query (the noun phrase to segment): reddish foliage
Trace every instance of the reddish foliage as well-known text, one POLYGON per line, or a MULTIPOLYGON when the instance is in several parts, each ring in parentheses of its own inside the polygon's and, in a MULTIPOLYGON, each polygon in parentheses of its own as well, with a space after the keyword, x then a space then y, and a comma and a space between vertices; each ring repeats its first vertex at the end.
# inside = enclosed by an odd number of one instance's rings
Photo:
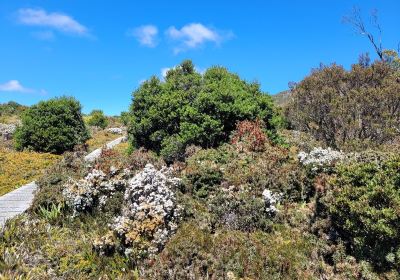
POLYGON ((100 156, 96 161, 95 168, 104 172, 107 173, 110 171, 111 166, 118 167, 120 163, 118 159, 120 158, 120 154, 116 151, 112 149, 107 149, 103 148, 100 156))
POLYGON ((260 120, 252 121, 245 120, 238 123, 232 139, 232 144, 238 146, 242 150, 246 147, 251 151, 257 152, 265 150, 265 144, 269 141, 262 129, 262 123, 260 120))

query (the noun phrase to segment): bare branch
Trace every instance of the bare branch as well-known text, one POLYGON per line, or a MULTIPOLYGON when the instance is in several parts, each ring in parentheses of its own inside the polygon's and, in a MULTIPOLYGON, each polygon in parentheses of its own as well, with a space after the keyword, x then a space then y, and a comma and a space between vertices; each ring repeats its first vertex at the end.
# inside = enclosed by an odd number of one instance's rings
POLYGON ((371 14, 371 24, 378 30, 379 36, 379 42, 376 41, 376 38, 373 33, 369 32, 366 27, 361 15, 361 8, 354 6, 351 14, 343 17, 343 22, 349 24, 354 28, 355 32, 359 34, 367 37, 370 42, 373 46, 380 59, 383 60, 383 56, 382 35, 382 30, 378 20, 378 15, 377 10, 373 10, 371 14))

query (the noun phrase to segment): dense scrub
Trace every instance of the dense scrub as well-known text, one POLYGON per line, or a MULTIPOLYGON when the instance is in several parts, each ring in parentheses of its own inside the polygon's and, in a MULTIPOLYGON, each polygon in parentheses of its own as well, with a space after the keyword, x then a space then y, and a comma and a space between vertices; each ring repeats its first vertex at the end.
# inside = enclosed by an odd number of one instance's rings
POLYGON ((400 266, 400 165, 400 160, 398 156, 379 162, 366 162, 340 166, 337 170, 337 174, 331 179, 328 193, 321 200, 322 209, 326 211, 325 215, 329 218, 333 229, 337 234, 337 238, 344 242, 349 252, 360 260, 370 261, 377 269, 383 271, 392 268, 399 270, 400 266))
POLYGON ((259 119, 271 138, 276 140, 276 130, 279 121, 279 117, 273 105, 271 97, 263 93, 257 83, 249 83, 242 80, 236 75, 221 67, 211 67, 202 75, 196 72, 194 66, 191 61, 185 61, 176 68, 169 70, 164 81, 160 81, 156 76, 144 82, 133 94, 133 100, 129 115, 129 133, 132 144, 137 147, 143 147, 161 154, 169 162, 183 158, 185 149, 189 145, 197 145, 205 148, 218 146, 228 140, 238 121, 259 119))
POLYGON ((81 111, 81 104, 73 98, 62 97, 40 102, 26 110, 22 116, 22 126, 18 128, 15 134, 16 147, 20 150, 25 149, 31 149, 40 152, 48 152, 57 154, 61 154, 66 151, 71 151, 76 145, 83 144, 89 137, 89 135, 82 118, 81 111))
MULTIPOLYGON (((216 148, 203 149, 192 145, 185 150, 187 161, 174 163, 159 179, 143 179, 152 174, 146 164, 151 163, 158 171, 165 163, 154 153, 139 149, 129 155, 125 152, 107 151, 92 165, 85 164, 78 153, 69 153, 39 181, 40 188, 29 213, 8 223, 0 236, 0 264, 5 278, 27 277, 83 279, 96 278, 139 279, 295 279, 301 277, 305 279, 394 279, 398 278, 396 250, 398 244, 396 204, 398 193, 398 161, 390 160, 391 154, 349 154, 334 160, 335 152, 306 153, 302 162, 298 160, 296 149, 275 146, 261 138, 258 121, 238 125, 231 142, 216 148), (154 189, 147 184, 172 175, 181 178, 181 183, 167 188, 163 183, 154 189), (171 228, 169 213, 162 220, 154 213, 161 210, 181 209, 175 227, 171 228), (148 201, 152 196, 140 196, 140 190, 151 190, 157 199, 148 201), (378 194, 385 194, 384 205, 374 198, 378 194), (383 242, 376 242, 369 237, 373 231, 375 238, 383 242), (133 221, 130 214, 136 208, 133 221), (369 223, 359 223, 368 217, 369 223)), ((303 138, 292 137, 290 143, 299 145, 303 138)))
POLYGON ((81 152, 68 153, 38 181, 40 187, 29 212, 8 222, 0 234, 0 278, 113 279, 399 279, 400 247, 400 176, 399 143, 394 140, 398 123, 398 102, 396 73, 392 64, 355 65, 349 72, 335 65, 318 70, 295 87, 289 115, 290 125, 305 131, 286 130, 277 132, 279 117, 269 97, 261 93, 257 85, 247 83, 220 67, 211 68, 203 75, 197 74, 189 61, 168 72, 165 83, 153 77, 136 91, 130 113, 124 114, 123 121, 129 125, 130 140, 138 149, 123 145, 114 150, 104 150, 98 160, 91 164, 85 163, 81 152), (385 149, 357 152, 349 148, 365 147, 385 149), (285 145, 275 144, 282 136, 285 145), (340 152, 337 147, 347 148, 340 152))
POLYGON ((371 65, 361 62, 352 66, 351 70, 347 71, 341 66, 334 64, 330 66, 324 66, 315 70, 307 77, 293 88, 290 97, 290 101, 287 106, 286 115, 290 124, 291 128, 309 133, 319 140, 334 148, 347 149, 362 149, 379 145, 385 143, 389 143, 400 136, 399 128, 400 124, 400 73, 389 64, 384 62, 376 62, 371 65))

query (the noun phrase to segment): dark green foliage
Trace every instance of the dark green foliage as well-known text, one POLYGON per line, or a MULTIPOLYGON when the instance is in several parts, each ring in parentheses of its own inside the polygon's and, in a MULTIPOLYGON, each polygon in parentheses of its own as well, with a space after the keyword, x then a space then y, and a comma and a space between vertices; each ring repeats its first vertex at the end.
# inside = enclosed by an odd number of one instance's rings
POLYGON ((349 166, 344 166, 338 170, 337 178, 333 182, 333 192, 331 201, 326 204, 333 226, 338 232, 340 236, 346 243, 350 251, 356 258, 369 261, 380 270, 384 270, 388 268, 393 268, 400 269, 400 158, 398 157, 379 164, 371 163, 356 164, 349 166))
POLYGON ((271 97, 261 92, 259 85, 255 83, 247 83, 238 76, 221 67, 211 67, 202 75, 196 72, 191 61, 183 61, 181 65, 169 71, 164 82, 154 77, 145 82, 133 94, 133 102, 130 109, 129 128, 130 141, 137 147, 144 147, 162 154, 166 160, 171 161, 175 159, 181 159, 186 146, 193 144, 203 147, 215 147, 228 140, 231 133, 235 128, 238 121, 260 119, 263 123, 271 138, 276 139, 275 131, 280 120, 273 105, 271 97))
POLYGON ((94 110, 90 113, 89 118, 87 122, 89 126, 96 126, 101 128, 104 129, 108 126, 108 120, 106 116, 104 114, 102 110, 94 110))
POLYGON ((198 197, 203 198, 207 197, 209 194, 217 189, 221 183, 223 178, 223 175, 218 165, 210 161, 205 161, 200 164, 196 165, 190 165, 186 171, 187 176, 186 177, 187 181, 186 185, 186 189, 198 197))
POLYGON ((62 97, 60 98, 54 98, 47 101, 42 101, 26 110, 22 116, 22 126, 18 128, 15 134, 16 148, 20 150, 25 148, 40 152, 48 152, 58 154, 62 154, 63 152, 72 150, 77 145, 83 144, 89 137, 88 132, 83 121, 81 113, 81 104, 72 97, 62 97))

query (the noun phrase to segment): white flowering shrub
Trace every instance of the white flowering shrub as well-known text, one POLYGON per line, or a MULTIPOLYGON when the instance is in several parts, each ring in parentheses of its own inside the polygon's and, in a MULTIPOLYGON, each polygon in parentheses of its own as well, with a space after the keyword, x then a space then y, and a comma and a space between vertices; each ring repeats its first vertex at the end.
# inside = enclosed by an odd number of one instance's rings
POLYGON ((298 153, 298 158, 301 163, 306 166, 311 166, 312 170, 316 171, 320 170, 325 171, 335 164, 335 163, 344 159, 345 155, 340 151, 336 151, 330 148, 324 149, 320 147, 315 147, 310 153, 302 152, 298 153))
POLYGON ((70 180, 66 185, 63 191, 63 196, 64 196, 68 207, 70 207, 73 211, 73 216, 77 215, 81 212, 89 211, 93 208, 98 206, 103 207, 108 199, 114 195, 117 191, 121 191, 125 189, 128 183, 128 180, 131 174, 129 170, 118 170, 112 167, 110 172, 107 176, 103 171, 95 169, 90 172, 86 177, 78 181, 70 180))
MULTIPOLYGON (((111 231, 116 237, 120 239, 126 255, 133 257, 139 257, 149 255, 154 255, 162 249, 169 238, 176 230, 181 217, 182 208, 177 204, 174 190, 180 183, 180 179, 173 177, 168 168, 164 167, 160 170, 155 169, 153 165, 147 164, 144 169, 130 180, 126 188, 124 196, 124 203, 121 216, 116 217, 111 227, 111 231)), ((110 237, 106 238, 101 238, 95 241, 94 245, 97 250, 101 251, 102 248, 108 248, 110 237), (104 244, 105 239, 108 243, 104 244)))
POLYGON ((267 189, 265 189, 262 194, 265 204, 265 210, 269 215, 273 215, 277 213, 278 212, 277 205, 280 201, 282 197, 282 194, 278 193, 274 193, 267 189))

